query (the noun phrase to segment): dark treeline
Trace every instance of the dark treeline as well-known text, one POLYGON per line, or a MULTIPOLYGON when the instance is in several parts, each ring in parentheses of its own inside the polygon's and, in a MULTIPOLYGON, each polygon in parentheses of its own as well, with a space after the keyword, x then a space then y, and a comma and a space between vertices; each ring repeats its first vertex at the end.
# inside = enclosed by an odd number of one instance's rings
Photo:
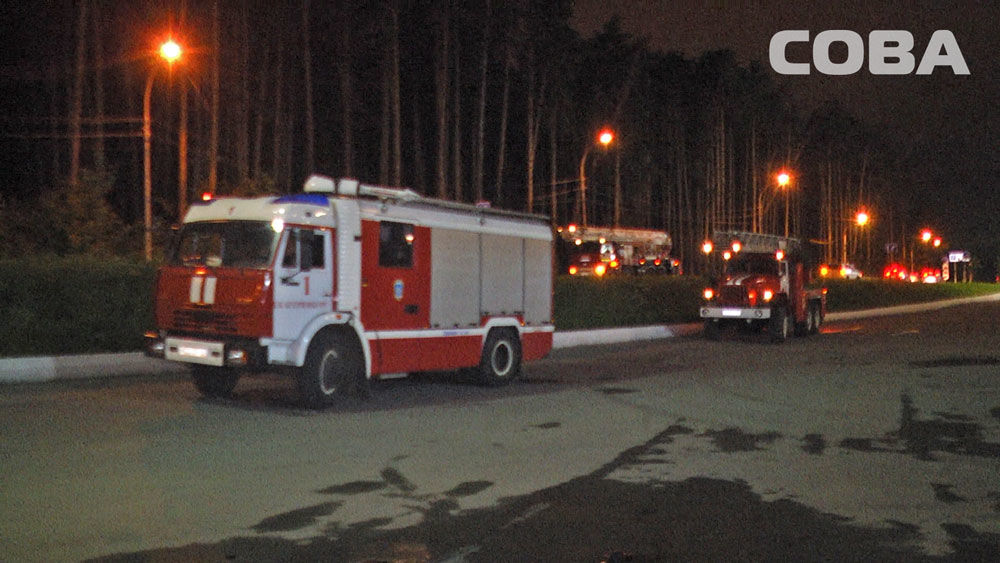
POLYGON ((902 201, 886 208, 899 156, 888 154, 880 138, 833 102, 804 115, 759 63, 742 64, 727 50, 691 57, 655 51, 611 21, 594 37, 580 37, 569 25, 572 1, 531 0, 211 1, 53 2, 31 17, 46 29, 25 34, 17 62, 2 75, 2 125, 5 165, 2 254, 37 252, 134 252, 141 246, 143 155, 140 136, 144 85, 152 75, 153 212, 159 234, 176 221, 189 201, 207 190, 221 196, 295 191, 312 171, 413 188, 427 195, 547 214, 558 224, 581 221, 580 170, 584 160, 588 224, 649 227, 669 230, 689 272, 701 268, 700 243, 716 228, 782 233, 787 220, 790 233, 823 242, 827 261, 849 260, 877 267, 885 259, 883 244, 917 228, 902 201), (184 47, 184 56, 170 66, 154 50, 170 35, 184 47), (852 219, 862 206, 881 215, 875 225, 860 230, 852 219), (774 175, 784 167, 794 178, 785 192, 778 189, 774 175), (616 133, 608 148, 596 145, 595 136, 605 126, 616 133))

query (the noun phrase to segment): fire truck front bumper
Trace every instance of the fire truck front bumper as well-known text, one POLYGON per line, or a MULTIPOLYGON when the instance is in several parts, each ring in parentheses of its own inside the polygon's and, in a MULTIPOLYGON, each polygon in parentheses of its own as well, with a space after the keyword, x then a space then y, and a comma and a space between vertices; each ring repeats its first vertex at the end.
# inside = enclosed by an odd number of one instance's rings
POLYGON ((757 320, 769 319, 771 315, 771 308, 744 307, 706 306, 702 306, 700 310, 700 317, 704 319, 734 319, 757 320))
POLYGON ((145 333, 145 355, 174 361, 220 367, 241 367, 255 365, 261 356, 260 346, 251 342, 242 342, 162 335, 155 332, 145 333))

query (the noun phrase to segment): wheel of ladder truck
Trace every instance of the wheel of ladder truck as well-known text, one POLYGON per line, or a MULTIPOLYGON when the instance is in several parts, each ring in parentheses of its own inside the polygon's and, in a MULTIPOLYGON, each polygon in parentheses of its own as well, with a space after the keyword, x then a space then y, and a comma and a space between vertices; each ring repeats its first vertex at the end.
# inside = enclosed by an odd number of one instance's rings
POLYGON ((770 338, 771 342, 778 343, 784 342, 788 337, 792 330, 792 320, 788 315, 786 306, 782 304, 776 305, 772 308, 769 326, 770 338))
POLYGON ((313 340, 307 352, 305 362, 298 374, 297 383, 301 397, 307 406, 314 408, 321 408, 335 404, 352 395, 360 396, 366 398, 367 381, 364 374, 363 358, 356 344, 350 336, 342 332, 326 331, 318 334, 313 340))
POLYGON ((498 386, 507 384, 518 376, 521 370, 521 345, 517 330, 512 328, 498 329, 494 328, 488 334, 482 352, 480 364, 477 373, 477 379, 480 384, 492 386, 498 386))
POLYGON ((197 390, 205 397, 226 397, 230 396, 238 381, 240 374, 237 370, 230 368, 218 367, 195 364, 191 366, 191 373, 193 382, 197 390))

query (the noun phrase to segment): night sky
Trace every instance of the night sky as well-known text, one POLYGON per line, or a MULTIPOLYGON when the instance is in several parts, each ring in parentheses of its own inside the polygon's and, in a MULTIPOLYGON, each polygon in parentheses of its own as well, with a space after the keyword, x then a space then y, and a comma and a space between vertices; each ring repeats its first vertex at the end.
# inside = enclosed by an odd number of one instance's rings
MULTIPOLYGON (((611 18, 619 15, 624 31, 645 40, 651 50, 679 52, 691 60, 713 49, 730 49, 742 65, 758 60, 769 71, 768 44, 777 31, 796 29, 809 30, 812 37, 824 30, 849 29, 866 38, 872 29, 894 29, 912 32, 915 44, 913 52, 918 62, 934 30, 951 30, 972 74, 956 77, 949 68, 939 67, 931 76, 872 76, 866 66, 856 76, 825 76, 814 70, 809 76, 774 76, 775 80, 797 104, 802 117, 831 99, 888 139, 901 159, 912 164, 907 186, 894 186, 921 204, 916 218, 943 235, 951 248, 969 247, 991 263, 1000 259, 1000 158, 997 151, 1000 137, 1000 67, 999 2, 880 1, 800 2, 769 0, 747 3, 676 0, 576 0, 571 23, 582 37, 592 37, 611 18)), ((34 85, 45 72, 45 61, 60 61, 66 74, 72 68, 64 53, 71 52, 74 9, 71 2, 7 2, 1 7, 0 40, 5 52, 0 69, 3 85, 34 85)), ((143 30, 158 29, 169 23, 168 9, 146 2, 103 4, 122 17, 144 24, 133 29, 122 29, 116 41, 125 44, 141 44, 143 30)), ((4 158, 5 168, 20 167, 23 176, 49 162, 24 153, 4 158)), ((3 118, 20 117, 34 101, 34 96, 6 104, 3 118)), ((789 49, 789 60, 810 62, 810 46, 801 43, 789 49)), ((127 138, 118 142, 135 162, 138 144, 127 138)), ((330 12, 313 27, 329 31, 333 12, 332 3, 323 9, 330 12)), ((316 33, 318 58, 333 34, 316 33)), ((134 94, 128 107, 113 108, 118 114, 136 115, 134 94)), ((114 60, 114 69, 135 68, 135 61, 114 60)), ((335 89, 320 76, 316 89, 335 89)), ((7 146, 32 147, 31 143, 8 141, 7 146)), ((0 185, 0 194, 13 191, 14 185, 0 185)), ((410 33, 420 29, 418 22, 409 22, 410 33)), ((166 96, 166 89, 159 85, 155 96, 166 96)), ((133 94, 139 90, 136 84, 124 84, 133 94)), ((254 5, 280 9, 281 3, 254 5)), ((17 123, 9 119, 3 123, 8 130, 17 123)), ((204 6, 192 1, 192 12, 204 6)), ((158 98, 154 103, 161 108, 167 103, 158 98)), ((833 59, 845 56, 834 49, 833 59)), ((301 80, 288 80, 290 89, 301 80)), ((290 0, 285 7, 301 5, 290 0)))
MULTIPOLYGON (((826 76, 813 70, 809 76, 773 76, 807 113, 826 100, 835 100, 864 121, 877 126, 897 142, 901 153, 915 155, 924 162, 923 185, 911 186, 925 203, 936 224, 928 225, 946 234, 954 244, 983 244, 1000 253, 1000 155, 1000 33, 1000 2, 920 2, 898 1, 793 2, 770 0, 749 3, 649 0, 610 2, 599 0, 577 0, 573 24, 585 37, 600 29, 608 19, 618 14, 625 31, 647 40, 651 48, 666 51, 679 51, 691 57, 712 49, 731 49, 741 62, 759 61, 769 70, 768 47, 772 36, 780 30, 809 29, 811 39, 823 30, 850 29, 866 39, 871 29, 906 30, 913 34, 917 63, 934 30, 945 29, 953 32, 971 75, 955 77, 950 68, 938 67, 931 76, 874 76, 866 68, 852 76, 826 76)), ((812 56, 809 45, 790 47, 788 60, 807 63, 812 56)), ((833 51, 833 60, 847 55, 833 51)))

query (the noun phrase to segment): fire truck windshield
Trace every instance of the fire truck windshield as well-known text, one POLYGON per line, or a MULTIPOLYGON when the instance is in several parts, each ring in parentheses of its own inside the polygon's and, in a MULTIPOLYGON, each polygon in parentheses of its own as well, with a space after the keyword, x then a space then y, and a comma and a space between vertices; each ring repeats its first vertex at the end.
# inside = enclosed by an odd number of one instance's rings
POLYGON ((778 264, 773 254, 741 253, 728 262, 726 271, 730 274, 747 274, 778 275, 778 264))
POLYGON ((168 258, 170 265, 248 268, 265 268, 269 265, 280 235, 268 223, 260 221, 220 221, 218 222, 199 222, 185 224, 182 228, 176 245, 168 258))

